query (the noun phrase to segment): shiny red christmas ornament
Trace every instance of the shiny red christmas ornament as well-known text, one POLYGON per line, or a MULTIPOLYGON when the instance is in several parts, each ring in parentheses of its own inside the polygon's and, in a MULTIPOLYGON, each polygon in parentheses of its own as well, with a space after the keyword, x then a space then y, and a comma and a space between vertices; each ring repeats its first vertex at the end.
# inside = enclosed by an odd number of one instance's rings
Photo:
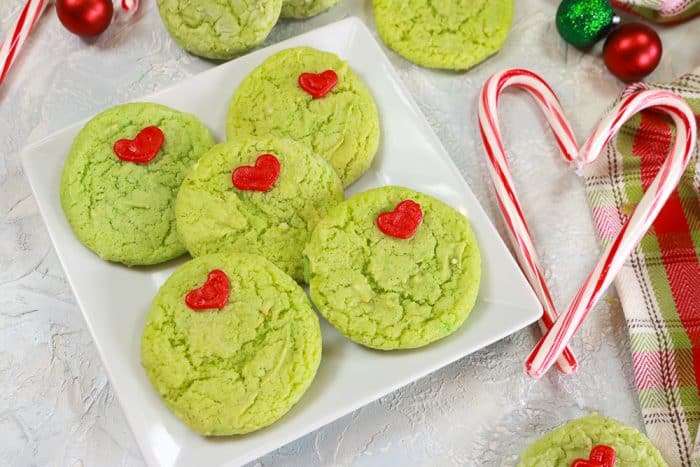
POLYGON ((112 0, 56 0, 56 11, 59 19, 66 29, 79 36, 94 36, 100 34, 110 25, 113 15, 113 5, 112 0))
POLYGON ((662 42, 655 30, 645 24, 637 23, 626 23, 613 30, 607 37, 603 50, 604 60, 607 67, 616 77, 625 82, 638 81, 650 74, 659 64, 662 54, 662 42))

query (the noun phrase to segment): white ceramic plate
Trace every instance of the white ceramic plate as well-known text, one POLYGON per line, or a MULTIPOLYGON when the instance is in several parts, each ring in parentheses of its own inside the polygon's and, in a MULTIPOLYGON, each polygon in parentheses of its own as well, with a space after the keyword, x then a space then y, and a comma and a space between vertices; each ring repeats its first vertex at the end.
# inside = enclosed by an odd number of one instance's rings
POLYGON ((371 170, 349 189, 349 195, 377 186, 391 184, 402 185, 436 196, 468 216, 479 240, 483 261, 483 275, 477 304, 462 328, 449 337, 423 349, 386 353, 372 351, 351 343, 322 321, 323 357, 316 379, 304 397, 286 416, 272 426, 245 436, 209 439, 194 434, 169 411, 152 388, 139 362, 140 339, 145 315, 159 287, 183 260, 162 266, 132 269, 103 261, 80 244, 67 223, 59 203, 60 174, 70 145, 84 122, 73 125, 26 149, 22 156, 25 170, 56 250, 136 438, 149 465, 166 466, 203 466, 238 465, 252 460, 326 424, 394 390, 494 342, 536 320, 542 314, 540 306, 498 234, 368 29, 359 19, 350 18, 239 58, 196 76, 144 100, 158 102, 199 116, 221 141, 225 136, 225 118, 230 96, 241 80, 267 57, 284 48, 306 45, 333 52, 346 59, 368 84, 376 100, 381 117, 382 138, 379 152, 371 170))

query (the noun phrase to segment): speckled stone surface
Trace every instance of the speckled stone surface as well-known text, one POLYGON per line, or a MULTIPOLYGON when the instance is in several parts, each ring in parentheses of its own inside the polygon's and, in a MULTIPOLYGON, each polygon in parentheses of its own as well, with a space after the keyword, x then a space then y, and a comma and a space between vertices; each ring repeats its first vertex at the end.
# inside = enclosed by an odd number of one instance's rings
POLYGON ((387 186, 363 192, 332 208, 316 227, 305 250, 305 275, 310 287, 310 296, 320 313, 338 330, 353 341, 369 347, 384 350, 407 349, 420 347, 445 337, 458 329, 469 314, 475 302, 481 277, 481 256, 472 230, 466 218, 451 207, 432 197, 403 187, 387 186), (407 199, 419 204, 423 217, 415 233, 408 239, 391 238, 377 227, 377 217, 383 213, 393 211, 396 205, 407 199))
MULTIPOLYGON (((182 51, 165 31, 153 2, 144 2, 133 23, 119 22, 90 44, 64 31, 51 8, 38 26, 0 92, 0 291, 0 433, 0 459, 12 466, 38 465, 132 467, 145 465, 53 250, 16 154, 24 145, 111 106, 149 94, 213 66, 182 51)), ((566 378, 552 372, 540 381, 529 380, 522 372, 522 362, 537 339, 536 327, 526 329, 389 395, 250 464, 259 467, 360 466, 514 466, 518 455, 544 432, 593 410, 637 428, 642 428, 625 325, 619 304, 612 289, 587 320, 572 343, 582 363, 578 374, 566 378)), ((553 84, 569 114, 581 142, 623 86, 604 69, 600 46, 585 54, 562 43, 554 25, 557 0, 518 0, 510 38, 498 55, 462 75, 421 69, 389 51, 389 57, 478 198, 504 234, 488 178, 474 110, 480 86, 489 75, 506 67, 519 66, 535 69, 553 84)), ((529 97, 509 92, 502 99, 502 123, 514 176, 557 305, 564 307, 596 260, 597 245, 581 179, 563 164, 541 116, 529 97)), ((700 19, 684 25, 659 29, 666 55, 650 80, 667 81, 698 66, 696 49, 687 45, 700 35, 700 19)), ((267 40, 269 44, 350 15, 359 15, 374 29, 370 1, 346 0, 324 14, 305 21, 281 22, 267 40)), ((23 0, 0 1, 0 30, 6 31, 23 6, 23 0)))
POLYGON ((141 344, 142 363, 153 386, 171 410, 196 433, 218 436, 249 433, 275 422, 287 412, 302 396, 313 380, 321 360, 321 335, 318 318, 302 288, 281 270, 260 256, 239 253, 229 254, 220 253, 200 257, 186 263, 175 271, 160 289, 147 316, 141 344), (186 305, 184 297, 205 282, 209 273, 214 270, 221 270, 227 275, 230 289, 229 299, 221 309, 193 310, 186 305))

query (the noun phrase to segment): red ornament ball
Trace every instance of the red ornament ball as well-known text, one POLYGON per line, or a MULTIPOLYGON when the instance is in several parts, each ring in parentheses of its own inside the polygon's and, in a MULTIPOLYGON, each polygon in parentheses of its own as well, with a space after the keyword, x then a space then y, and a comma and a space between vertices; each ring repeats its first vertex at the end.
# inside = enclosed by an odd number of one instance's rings
POLYGON ((659 64, 662 54, 662 42, 655 30, 645 24, 637 23, 628 23, 620 26, 609 34, 606 40, 603 51, 605 64, 612 74, 624 82, 638 81, 650 74, 659 64))
POLYGON ((56 0, 55 6, 58 17, 61 22, 68 30, 77 35, 82 36, 94 36, 100 34, 110 25, 113 15, 113 5, 112 0, 56 0))

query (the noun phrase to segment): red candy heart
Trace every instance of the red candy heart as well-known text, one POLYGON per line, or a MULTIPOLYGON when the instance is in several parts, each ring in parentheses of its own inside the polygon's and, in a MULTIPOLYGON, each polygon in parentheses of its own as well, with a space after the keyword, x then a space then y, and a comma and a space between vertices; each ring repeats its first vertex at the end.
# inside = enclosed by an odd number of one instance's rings
POLYGON ((332 70, 327 70, 319 74, 311 73, 303 73, 299 76, 298 83, 302 89, 315 98, 321 98, 326 96, 338 83, 338 76, 336 72, 332 70))
POLYGON ((235 169, 232 175, 232 182, 235 187, 241 190, 266 192, 270 190, 279 177, 280 171, 280 162, 273 154, 263 154, 257 158, 254 166, 242 166, 235 169))
POLYGON ((407 239, 413 236, 416 232, 423 218, 423 213, 420 205, 412 200, 404 200, 395 207, 394 211, 382 213, 377 218, 376 222, 379 229, 387 235, 401 239, 407 239))
POLYGON ((186 304, 193 310, 217 309, 223 308, 227 304, 229 297, 229 282, 226 273, 220 270, 214 270, 209 273, 207 280, 203 286, 193 290, 186 295, 185 300, 186 304))
POLYGON ((113 146, 113 150, 119 159, 129 162, 142 163, 147 163, 156 157, 162 146, 164 141, 164 135, 161 129, 155 126, 150 126, 141 130, 133 140, 127 139, 118 140, 113 146))
POLYGON ((616 455, 614 448, 606 445, 596 445, 591 451, 588 460, 582 459, 577 459, 572 462, 571 467, 614 467, 616 455))

